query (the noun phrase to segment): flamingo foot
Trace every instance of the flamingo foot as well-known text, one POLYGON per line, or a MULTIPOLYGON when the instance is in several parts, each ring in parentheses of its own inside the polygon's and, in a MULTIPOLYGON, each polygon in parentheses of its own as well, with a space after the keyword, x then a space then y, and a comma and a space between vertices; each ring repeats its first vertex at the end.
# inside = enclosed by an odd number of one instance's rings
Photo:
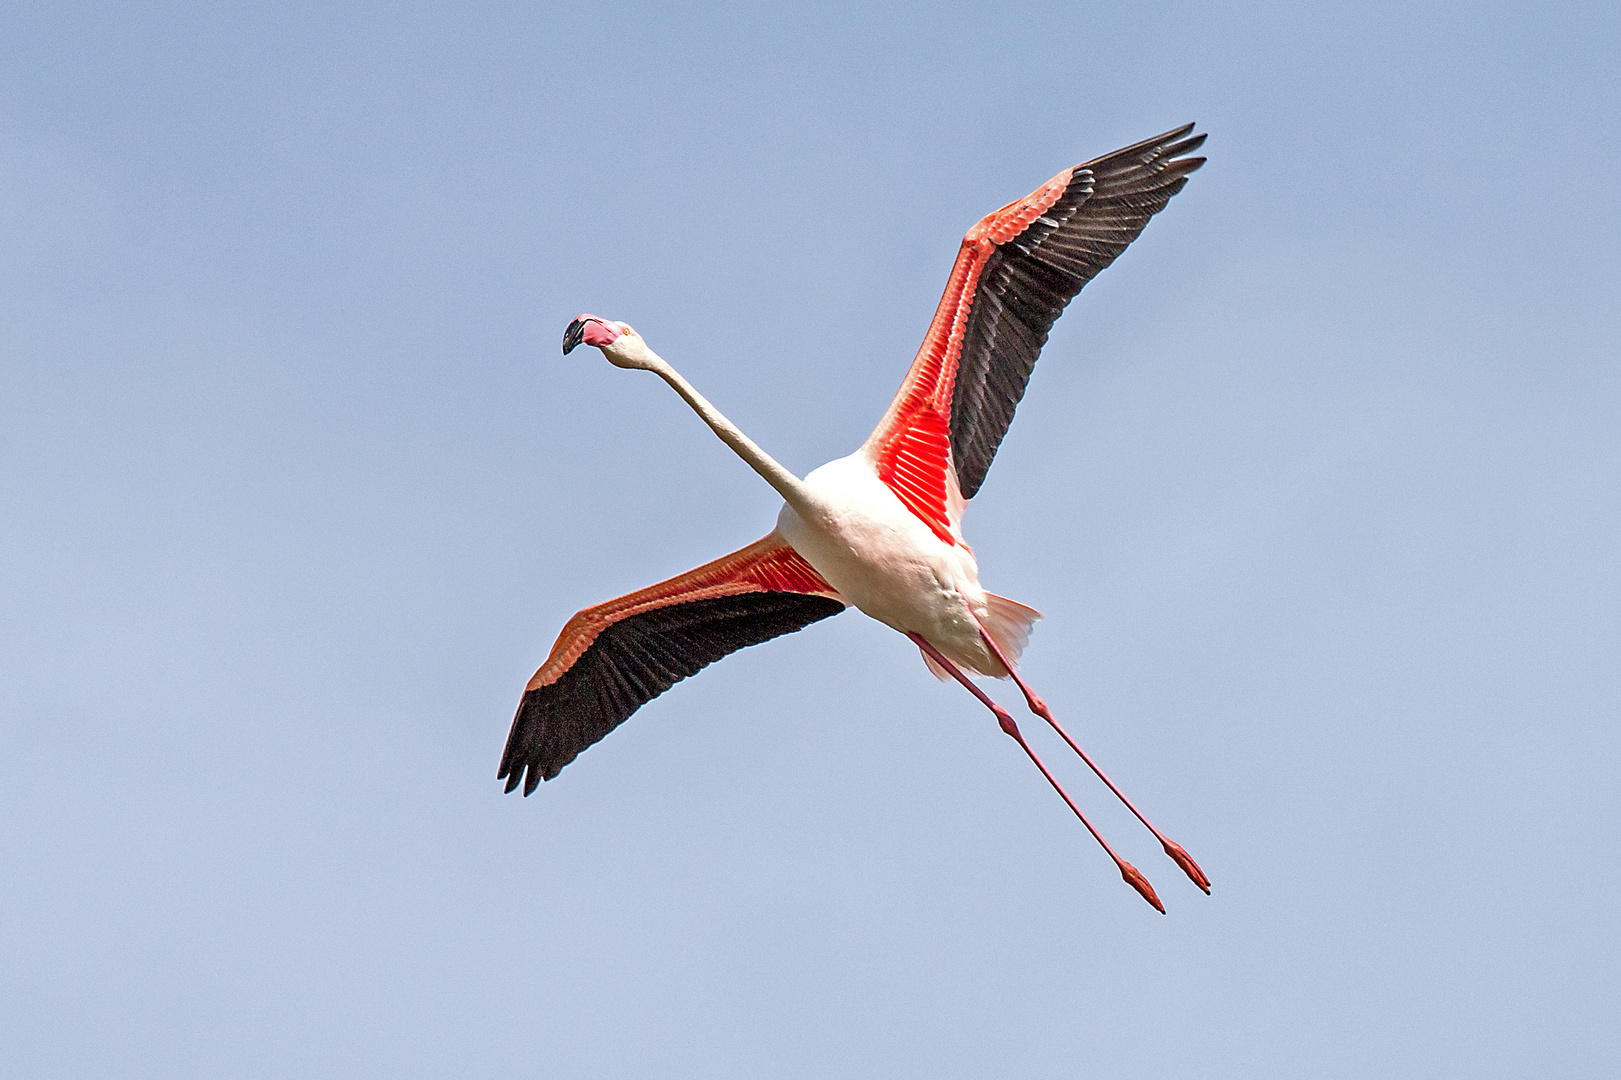
POLYGON ((1131 864, 1123 860, 1118 860, 1123 879, 1130 885, 1147 901, 1162 914, 1166 913, 1165 909, 1151 885, 1143 875, 1131 864))
POLYGON ((1207 895, 1211 894, 1210 882, 1208 878, 1197 864, 1179 844, 1161 836, 1162 846, 1166 854, 1171 857, 1189 878, 1207 895))

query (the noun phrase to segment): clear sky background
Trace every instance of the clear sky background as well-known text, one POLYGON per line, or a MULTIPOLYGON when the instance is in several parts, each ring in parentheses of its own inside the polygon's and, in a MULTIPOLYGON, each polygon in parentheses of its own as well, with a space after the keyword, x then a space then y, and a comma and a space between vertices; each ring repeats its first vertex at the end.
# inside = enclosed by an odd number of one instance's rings
POLYGON ((1621 1069, 1621 785, 1621 201, 1621 17, 1612 3, 853 4, 812 6, 75 4, 58 0, 0 11, 0 1070, 15 1077, 1152 1077, 1615 1076, 1621 1069), (920 340, 965 227, 1064 167, 1192 119, 1210 132, 1208 165, 1060 321, 967 527, 988 587, 1043 609, 1026 673, 1117 779, 1212 875, 1214 896, 1200 895, 1050 734, 1025 728, 1169 907, 1162 918, 1135 896, 980 705, 929 676, 910 642, 854 612, 730 658, 654 702, 529 799, 502 795, 494 771, 520 691, 570 613, 739 547, 770 529, 778 500, 657 380, 557 346, 578 311, 625 319, 770 452, 800 473, 854 448, 878 419, 920 340))

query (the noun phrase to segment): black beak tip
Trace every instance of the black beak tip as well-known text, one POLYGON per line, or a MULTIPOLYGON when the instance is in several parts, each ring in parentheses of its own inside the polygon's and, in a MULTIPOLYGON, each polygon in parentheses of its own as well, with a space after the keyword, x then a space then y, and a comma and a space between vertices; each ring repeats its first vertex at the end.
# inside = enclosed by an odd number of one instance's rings
POLYGON ((585 323, 583 319, 576 319, 569 324, 563 336, 562 349, 563 354, 567 355, 582 342, 585 323))

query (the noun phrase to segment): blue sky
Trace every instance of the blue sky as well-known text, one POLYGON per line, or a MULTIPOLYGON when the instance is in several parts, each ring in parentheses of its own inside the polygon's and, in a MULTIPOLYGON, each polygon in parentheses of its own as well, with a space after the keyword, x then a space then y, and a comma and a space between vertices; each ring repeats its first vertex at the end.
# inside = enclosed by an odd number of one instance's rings
POLYGON ((841 5, 770 7, 18 4, 0 13, 0 969, 0 1040, 9 1073, 38 1077, 448 1076, 495 1069, 563 1077, 1615 1075, 1618 981, 1621 533, 1621 213, 1614 193, 1621 19, 1609 4, 841 5), (800 474, 855 447, 879 417, 921 338, 964 228, 1071 163, 1196 119, 1211 163, 1060 321, 966 528, 987 586, 1046 612, 1025 658, 1027 676, 1121 784, 1213 877, 1202 897, 1051 738, 1036 743, 1170 908, 1162 919, 1134 896, 979 705, 928 675, 909 642, 854 613, 732 657, 656 701, 528 800, 501 796, 494 769, 521 688, 572 611, 728 552, 768 530, 777 500, 658 380, 557 349, 563 325, 582 309, 630 321, 745 431, 800 474))

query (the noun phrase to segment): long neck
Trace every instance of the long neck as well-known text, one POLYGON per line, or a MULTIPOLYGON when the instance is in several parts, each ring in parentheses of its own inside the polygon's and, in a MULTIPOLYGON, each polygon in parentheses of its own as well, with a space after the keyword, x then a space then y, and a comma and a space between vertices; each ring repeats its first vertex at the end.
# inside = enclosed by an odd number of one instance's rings
POLYGON ((670 384, 726 444, 775 489, 787 503, 803 516, 814 514, 814 502, 802 481, 765 452, 722 414, 671 366, 660 357, 648 350, 653 362, 648 367, 670 384))

